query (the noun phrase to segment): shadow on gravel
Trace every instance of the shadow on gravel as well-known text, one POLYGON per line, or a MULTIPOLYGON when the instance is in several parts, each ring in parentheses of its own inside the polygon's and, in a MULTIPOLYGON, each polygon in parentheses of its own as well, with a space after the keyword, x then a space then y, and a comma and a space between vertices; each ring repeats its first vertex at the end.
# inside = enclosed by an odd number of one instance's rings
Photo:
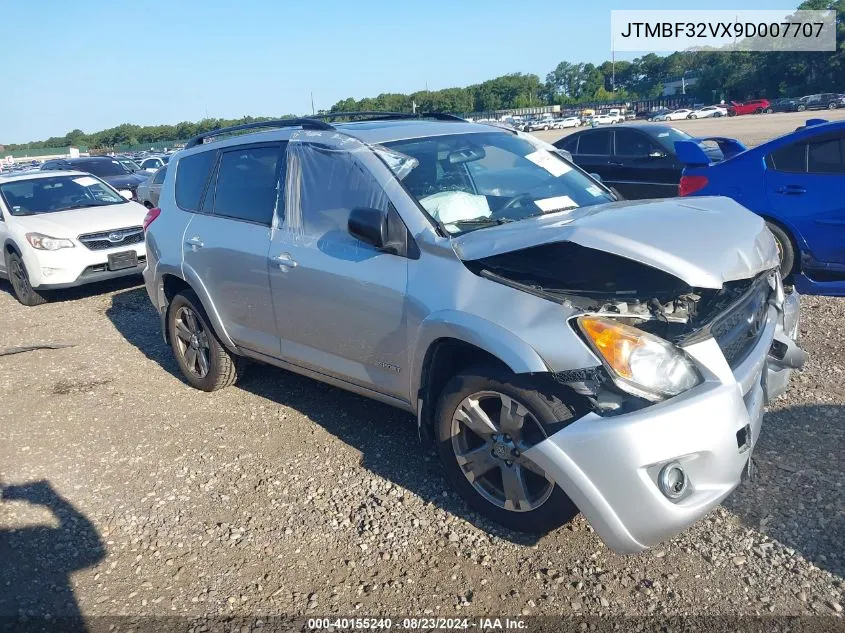
POLYGON ((0 630, 9 624, 12 631, 23 625, 21 618, 33 619, 37 622, 49 618, 64 631, 75 633, 87 631, 70 583, 70 574, 94 565, 105 557, 105 548, 93 524, 69 502, 56 492, 48 481, 33 481, 26 484, 3 486, 0 504, 16 501, 42 507, 52 514, 57 527, 40 525, 15 529, 0 529, 0 610, 0 630))
MULTIPOLYGON (((49 303, 57 303, 82 299, 88 297, 131 288, 143 283, 141 275, 118 278, 71 288, 50 291, 44 295, 49 297, 49 303)), ((17 301, 11 283, 6 279, 0 279, 0 291, 8 294, 17 301)))
MULTIPOLYGON (((488 521, 470 509, 452 490, 443 477, 440 462, 432 448, 421 445, 418 437, 415 418, 400 410, 299 375, 267 365, 252 364, 238 387, 266 399, 299 411, 337 438, 362 452, 361 464, 370 471, 412 492, 421 498, 467 520, 483 530, 514 543, 528 545, 536 543, 539 537, 510 531, 488 521)), ((140 288, 115 295, 106 314, 121 334, 132 344, 167 371, 182 380, 181 373, 169 347, 165 344, 160 332, 159 319, 144 290, 140 288)))
POLYGON ((845 471, 842 460, 845 449, 845 405, 799 405, 798 406, 773 410, 766 414, 761 435, 753 454, 758 476, 741 486, 724 503, 725 507, 740 517, 747 526, 765 533, 798 553, 815 565, 845 578, 845 471))

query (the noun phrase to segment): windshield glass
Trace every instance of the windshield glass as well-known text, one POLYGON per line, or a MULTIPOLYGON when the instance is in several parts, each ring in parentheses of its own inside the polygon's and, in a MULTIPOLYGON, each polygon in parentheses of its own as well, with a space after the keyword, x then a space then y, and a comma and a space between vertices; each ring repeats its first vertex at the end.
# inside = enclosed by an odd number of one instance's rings
POLYGON ((58 212, 68 210, 124 203, 128 202, 113 189, 95 177, 65 175, 61 176, 14 181, 0 185, 0 195, 12 216, 19 216, 58 212))
POLYGON ((128 159, 121 158, 117 159, 120 164, 127 169, 132 172, 140 170, 140 166, 133 161, 128 159))
POLYGON ((71 163, 73 169, 76 169, 90 173, 100 177, 123 175, 132 173, 118 161, 113 159, 105 159, 103 160, 98 160, 82 161, 78 163, 71 163))
POLYGON ((467 231, 544 214, 614 201, 613 195, 592 181, 553 152, 538 148, 526 140, 515 135, 493 132, 404 140, 384 144, 392 151, 406 156, 404 175, 396 173, 408 191, 430 215, 443 225, 450 234, 459 234, 467 231))

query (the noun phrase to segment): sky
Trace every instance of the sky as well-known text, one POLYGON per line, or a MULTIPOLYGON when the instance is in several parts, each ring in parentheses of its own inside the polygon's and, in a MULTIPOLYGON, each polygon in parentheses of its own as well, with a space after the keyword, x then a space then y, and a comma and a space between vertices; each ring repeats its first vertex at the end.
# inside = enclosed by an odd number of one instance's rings
MULTIPOLYGON (((398 2, 325 0, 316 3, 263 0, 86 0, 0 0, 0 20, 4 53, 0 66, 0 143, 18 143, 61 136, 76 128, 88 133, 130 122, 142 125, 169 124, 211 117, 267 116, 310 112, 312 92, 315 108, 328 108, 342 98, 469 85, 510 72, 532 72, 543 78, 561 61, 599 63, 610 58, 610 9, 675 9, 675 0, 644 0, 614 3, 561 0, 520 4, 501 0, 435 0, 398 2)), ((742 9, 795 9, 799 0, 744 0, 742 9)), ((736 8, 736 0, 708 0, 708 9, 736 8)), ((617 54, 616 59, 633 59, 637 53, 617 54)))

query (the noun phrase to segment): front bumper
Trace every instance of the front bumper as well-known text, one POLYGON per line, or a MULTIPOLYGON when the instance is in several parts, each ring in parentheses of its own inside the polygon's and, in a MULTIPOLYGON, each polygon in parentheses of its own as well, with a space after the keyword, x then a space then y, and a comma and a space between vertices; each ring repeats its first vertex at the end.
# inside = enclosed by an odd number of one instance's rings
POLYGON ((142 273, 146 260, 146 245, 142 242, 121 247, 99 250, 91 250, 80 244, 74 248, 51 251, 28 252, 24 254, 26 269, 33 287, 41 289, 56 289, 73 287, 105 280, 142 273), (108 269, 108 255, 133 250, 138 258, 138 266, 113 271, 108 269))
POLYGON ((793 366, 800 366, 805 356, 792 339, 797 331, 798 295, 788 295, 782 309, 770 306, 766 328, 755 347, 732 371, 715 339, 710 338, 684 348, 700 369, 705 382, 683 394, 631 413, 605 418, 591 412, 529 450, 524 454, 542 468, 570 497, 611 550, 621 553, 637 553, 673 536, 705 516, 738 485, 760 433, 764 404, 786 388, 793 366), (674 501, 663 495, 658 485, 658 476, 664 464, 680 463, 690 484, 684 497, 674 501), (769 353, 776 338, 793 346, 781 360, 769 353))

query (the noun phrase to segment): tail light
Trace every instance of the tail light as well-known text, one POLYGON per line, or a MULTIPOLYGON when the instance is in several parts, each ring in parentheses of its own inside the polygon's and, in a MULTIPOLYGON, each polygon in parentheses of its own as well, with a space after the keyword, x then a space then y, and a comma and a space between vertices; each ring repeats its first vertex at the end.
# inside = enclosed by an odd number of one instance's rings
POLYGON ((679 196, 683 197, 684 196, 690 195, 704 188, 708 184, 708 180, 707 176, 695 175, 689 176, 682 176, 679 183, 679 196))
POLYGON ((151 223, 157 218, 158 218, 161 212, 161 208, 152 208, 148 210, 142 224, 144 233, 146 232, 151 223))

